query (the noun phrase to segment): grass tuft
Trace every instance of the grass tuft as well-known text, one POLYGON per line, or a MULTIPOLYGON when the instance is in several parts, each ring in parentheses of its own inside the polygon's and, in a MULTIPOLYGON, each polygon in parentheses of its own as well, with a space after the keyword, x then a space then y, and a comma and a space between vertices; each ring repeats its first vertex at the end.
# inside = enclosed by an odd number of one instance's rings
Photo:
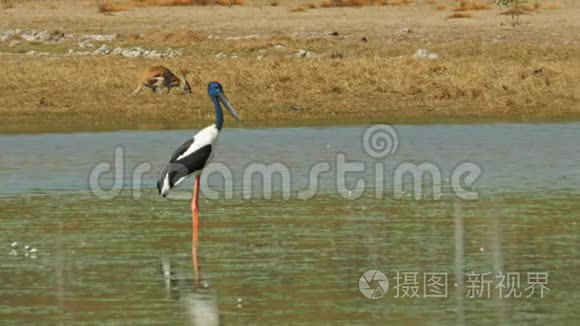
POLYGON ((458 3, 457 7, 456 7, 452 10, 457 11, 461 11, 480 10, 486 10, 490 9, 490 7, 489 3, 482 2, 469 0, 460 0, 458 3))
POLYGON ((540 4, 539 4, 541 9, 552 10, 560 9, 561 7, 562 6, 558 3, 552 2, 548 2, 550 3, 540 4))
POLYGON ((288 11, 292 13, 304 12, 307 10, 302 6, 298 6, 298 7, 293 8, 288 11))
POLYGON ((162 7, 185 6, 207 6, 211 5, 226 6, 242 6, 245 4, 244 0, 131 0, 122 2, 102 0, 98 0, 97 5, 98 11, 102 13, 109 13, 111 12, 128 10, 134 8, 162 7))
POLYGON ((512 16, 516 16, 528 14, 531 10, 520 7, 516 8, 511 8, 500 12, 499 15, 512 16))
POLYGON ((9 9, 13 9, 14 7, 14 3, 13 5, 12 1, 4 0, 2 0, 0 6, 0 8, 4 10, 9 9))
MULTIPOLYGON (((189 0, 137 0, 134 2, 141 4, 145 6, 182 6, 193 5, 195 1, 189 0)), ((206 4, 202 2, 198 2, 202 5, 206 4)))
POLYGON ((392 6, 405 5, 409 4, 413 2, 413 0, 323 0, 319 7, 325 8, 340 7, 351 7, 374 6, 392 6))
POLYGON ((472 18, 473 16, 470 12, 464 11, 458 11, 460 12, 455 12, 448 16, 447 19, 463 19, 472 18))
POLYGON ((307 4, 300 5, 300 6, 289 9, 289 12, 293 13, 304 12, 309 9, 315 9, 319 8, 319 6, 313 3, 305 3, 307 4))
POLYGON ((103 13, 105 14, 115 12, 124 11, 130 9, 130 8, 131 7, 126 4, 117 2, 101 1, 97 1, 97 9, 99 13, 103 13))

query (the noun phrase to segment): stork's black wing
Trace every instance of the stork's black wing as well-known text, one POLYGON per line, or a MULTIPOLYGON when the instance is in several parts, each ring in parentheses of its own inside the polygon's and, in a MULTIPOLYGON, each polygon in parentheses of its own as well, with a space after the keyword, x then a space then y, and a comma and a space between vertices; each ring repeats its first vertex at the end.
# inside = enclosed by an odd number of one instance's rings
POLYGON ((201 147, 190 154, 179 159, 176 159, 185 153, 194 140, 192 139, 180 146, 172 156, 169 163, 161 172, 157 184, 158 192, 162 192, 163 183, 166 177, 168 178, 169 188, 173 188, 182 179, 191 174, 204 168, 205 165, 208 161, 211 155, 212 149, 212 145, 209 144, 201 147))
POLYGON ((208 161, 211 155, 212 149, 212 145, 208 144, 196 150, 192 153, 173 162, 169 164, 179 166, 179 169, 183 169, 187 171, 187 175, 203 169, 205 165, 208 161))
POLYGON ((179 156, 180 156, 187 151, 188 148, 193 144, 195 139, 192 137, 185 142, 174 152, 170 158, 170 163, 175 162, 179 156))

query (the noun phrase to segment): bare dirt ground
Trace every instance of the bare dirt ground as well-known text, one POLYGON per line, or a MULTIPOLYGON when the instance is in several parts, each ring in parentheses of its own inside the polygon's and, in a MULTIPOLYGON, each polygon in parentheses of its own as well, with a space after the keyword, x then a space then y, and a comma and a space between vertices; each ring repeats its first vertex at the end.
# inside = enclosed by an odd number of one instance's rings
POLYGON ((580 115, 580 2, 563 0, 550 2, 549 8, 531 12, 521 17, 521 27, 512 27, 510 17, 498 14, 503 10, 493 6, 488 10, 473 11, 470 19, 447 19, 453 12, 455 1, 424 1, 402 6, 369 6, 358 8, 321 8, 290 12, 306 2, 282 1, 275 7, 266 2, 252 2, 241 7, 197 6, 138 8, 106 15, 98 13, 92 2, 26 1, 0 11, 0 37, 9 30, 59 32, 64 37, 56 41, 25 41, 14 35, 0 41, 0 98, 1 130, 7 131, 29 126, 49 129, 67 120, 76 125, 111 125, 123 121, 136 128, 162 128, 212 119, 211 104, 204 93, 207 81, 219 80, 245 120, 294 122, 319 121, 356 122, 369 121, 426 122, 486 120, 532 120, 577 119, 580 115), (162 64, 173 70, 188 69, 194 95, 188 97, 175 90, 173 95, 144 93, 130 97, 140 71, 152 64, 162 64), (111 53, 94 55, 104 44, 105 50, 141 48, 168 54, 168 48, 176 53, 170 57, 136 58, 111 53), (411 57, 419 49, 427 49, 440 57, 434 60, 411 57), (113 40, 90 40, 82 46, 83 35, 114 34, 113 40))

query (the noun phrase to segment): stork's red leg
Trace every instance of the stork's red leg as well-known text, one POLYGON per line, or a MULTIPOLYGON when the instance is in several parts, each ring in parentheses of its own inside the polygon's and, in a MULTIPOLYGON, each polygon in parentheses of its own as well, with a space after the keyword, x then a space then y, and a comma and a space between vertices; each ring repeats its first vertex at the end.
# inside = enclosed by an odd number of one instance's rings
POLYGON ((200 284, 200 280, 199 263, 197 253, 197 249, 198 245, 197 242, 193 242, 195 243, 192 243, 192 261, 194 276, 194 286, 199 288, 200 284))
POLYGON ((199 225, 198 205, 199 193, 199 189, 200 177, 199 175, 195 177, 193 192, 192 201, 192 219, 193 217, 192 223, 194 240, 198 240, 197 235, 198 237, 199 225))
POLYGON ((195 178, 192 197, 192 205, 191 203, 192 211, 192 257, 193 269, 195 278, 195 282, 199 287, 199 266, 197 254, 199 224, 198 208, 198 204, 200 181, 200 177, 198 174, 195 178))

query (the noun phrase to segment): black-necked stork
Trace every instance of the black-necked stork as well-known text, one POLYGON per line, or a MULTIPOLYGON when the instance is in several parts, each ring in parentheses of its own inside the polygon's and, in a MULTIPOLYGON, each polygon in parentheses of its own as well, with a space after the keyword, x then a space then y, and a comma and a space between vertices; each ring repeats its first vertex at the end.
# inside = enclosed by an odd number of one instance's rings
POLYGON ((203 169, 213 156, 214 148, 220 132, 223 126, 224 120, 221 104, 223 104, 233 117, 238 121, 241 121, 239 117, 224 93, 222 85, 217 82, 210 82, 208 85, 208 94, 213 102, 215 110, 215 123, 210 126, 205 128, 183 143, 173 154, 170 158, 169 162, 161 172, 157 183, 157 187, 159 194, 165 197, 173 187, 177 186, 189 176, 194 175, 195 177, 191 207, 192 209, 192 229, 193 233, 192 238, 193 241, 192 252, 195 261, 195 247, 199 227, 198 206, 198 202, 200 181, 200 175, 203 169))

